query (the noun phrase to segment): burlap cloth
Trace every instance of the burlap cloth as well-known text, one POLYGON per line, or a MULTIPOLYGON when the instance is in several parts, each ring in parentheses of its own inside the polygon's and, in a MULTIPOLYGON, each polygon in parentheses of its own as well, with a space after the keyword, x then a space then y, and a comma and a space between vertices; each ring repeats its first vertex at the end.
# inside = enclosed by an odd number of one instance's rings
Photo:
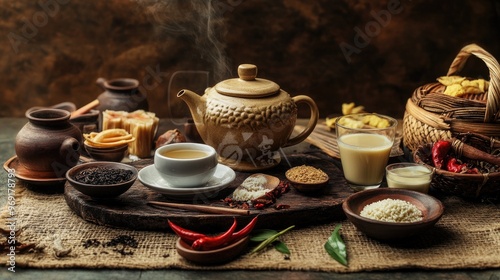
MULTIPOLYGON (((24 244, 32 244, 34 248, 16 254, 16 266, 21 267, 46 268, 106 268, 161 269, 175 268, 186 269, 213 269, 224 270, 235 269, 258 270, 303 270, 316 271, 349 272, 404 269, 410 268, 429 269, 500 268, 500 210, 498 204, 484 203, 472 203, 453 197, 443 199, 446 210, 441 220, 430 230, 423 235, 414 237, 403 244, 387 244, 370 239, 358 231, 347 220, 305 228, 294 229, 280 238, 287 244, 292 254, 288 260, 276 250, 270 249, 252 256, 246 251, 243 255, 231 262, 216 266, 202 266, 190 263, 177 254, 175 247, 176 236, 169 232, 152 232, 115 229, 86 222, 72 212, 66 204, 62 194, 42 194, 31 191, 19 183, 16 187, 16 240, 24 244), (333 260, 322 247, 337 223, 342 223, 341 234, 347 246, 349 266, 345 267, 333 260), (116 246, 101 246, 120 235, 132 236, 138 243, 137 248, 127 248, 132 254, 125 255, 118 252, 120 248, 116 246), (85 248, 85 242, 94 239, 102 244, 85 248)), ((6 227, 9 214, 3 209, 1 217, 2 227, 6 227)))

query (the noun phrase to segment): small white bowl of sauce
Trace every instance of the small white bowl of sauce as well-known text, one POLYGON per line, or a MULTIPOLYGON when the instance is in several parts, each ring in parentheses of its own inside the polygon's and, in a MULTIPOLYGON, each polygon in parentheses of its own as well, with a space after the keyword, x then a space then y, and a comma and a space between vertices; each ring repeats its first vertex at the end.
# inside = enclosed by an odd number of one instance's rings
POLYGON ((394 163, 386 166, 386 176, 387 184, 389 188, 395 188, 412 190, 417 191, 423 193, 428 193, 434 170, 428 167, 421 164, 415 163, 405 162, 403 163, 394 163))

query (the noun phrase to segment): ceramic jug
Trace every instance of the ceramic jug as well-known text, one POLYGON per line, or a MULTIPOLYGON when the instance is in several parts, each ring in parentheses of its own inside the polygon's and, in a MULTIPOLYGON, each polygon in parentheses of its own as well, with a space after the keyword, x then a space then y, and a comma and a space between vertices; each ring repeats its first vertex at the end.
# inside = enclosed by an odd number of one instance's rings
POLYGON ((220 82, 213 87, 207 88, 202 96, 186 89, 182 90, 177 94, 188 106, 199 134, 205 143, 215 148, 218 153, 220 162, 240 171, 253 171, 267 169, 276 165, 281 161, 280 148, 297 144, 307 138, 314 129, 319 115, 318 109, 314 101, 306 95, 300 95, 292 97, 277 84, 269 80, 257 78, 257 66, 250 64, 243 64, 238 67, 239 78, 230 79, 220 82), (309 121, 305 129, 293 137, 291 136, 294 129, 297 117, 297 107, 299 103, 307 104, 310 109, 309 121))
POLYGON ((102 78, 98 78, 96 82, 99 86, 105 90, 98 96, 99 104, 96 109, 102 112, 106 110, 123 111, 130 112, 141 109, 147 111, 149 110, 149 106, 146 94, 139 90, 139 83, 137 79, 124 78, 120 78, 109 80, 102 78))
POLYGON ((82 136, 80 130, 69 122, 70 116, 70 112, 59 109, 40 109, 26 112, 28 123, 23 126, 18 133, 15 140, 15 151, 20 164, 26 169, 36 174, 36 176, 43 178, 49 178, 64 177, 66 171, 77 164, 80 155, 79 153, 82 142, 82 136))

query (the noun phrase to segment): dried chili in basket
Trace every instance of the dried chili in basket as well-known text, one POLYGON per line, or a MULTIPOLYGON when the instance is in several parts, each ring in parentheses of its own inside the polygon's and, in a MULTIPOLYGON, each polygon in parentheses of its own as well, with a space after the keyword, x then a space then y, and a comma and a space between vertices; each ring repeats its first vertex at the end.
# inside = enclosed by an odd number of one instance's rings
POLYGON ((442 169, 442 168, 444 164, 445 166, 448 153, 451 148, 452 147, 451 142, 444 140, 439 140, 433 144, 431 152, 432 156, 432 160, 434 165, 437 169, 442 169))

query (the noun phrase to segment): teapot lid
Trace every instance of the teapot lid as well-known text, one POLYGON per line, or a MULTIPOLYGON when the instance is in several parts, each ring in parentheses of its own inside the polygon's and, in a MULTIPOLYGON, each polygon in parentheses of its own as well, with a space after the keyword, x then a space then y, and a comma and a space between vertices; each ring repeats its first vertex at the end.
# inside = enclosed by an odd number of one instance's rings
POLYGON ((235 78, 222 81, 215 85, 215 90, 221 94, 234 97, 256 98, 268 96, 277 93, 280 89, 279 85, 269 80, 258 78, 256 78, 257 73, 257 69, 256 65, 250 64, 241 64, 238 68, 238 74, 239 78, 235 78))

